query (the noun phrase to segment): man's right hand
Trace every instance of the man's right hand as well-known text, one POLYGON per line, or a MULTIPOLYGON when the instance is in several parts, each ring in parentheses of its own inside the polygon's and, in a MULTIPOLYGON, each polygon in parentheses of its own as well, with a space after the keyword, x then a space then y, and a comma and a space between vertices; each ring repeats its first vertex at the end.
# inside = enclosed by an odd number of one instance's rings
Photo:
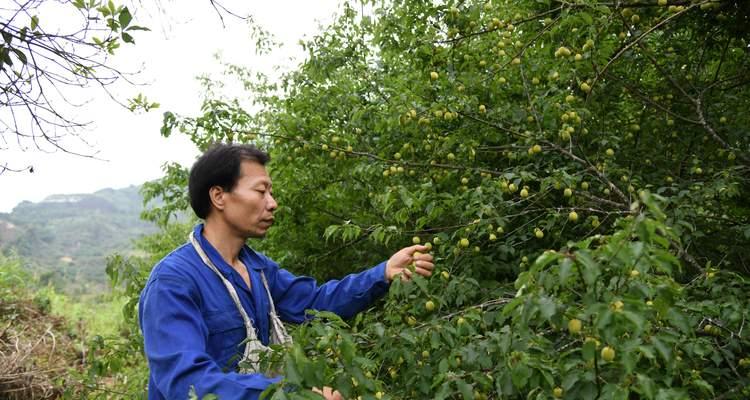
POLYGON ((317 388, 313 388, 312 391, 322 395, 322 397, 327 400, 344 400, 341 394, 333 389, 329 387, 324 387, 322 390, 317 388))
POLYGON ((401 249, 397 252, 387 261, 385 276, 390 283, 397 275, 406 280, 411 280, 413 272, 425 277, 431 276, 434 268, 433 257, 430 253, 423 253, 428 251, 428 247, 423 245, 415 245, 401 249), (412 269, 408 268, 412 265, 412 269))

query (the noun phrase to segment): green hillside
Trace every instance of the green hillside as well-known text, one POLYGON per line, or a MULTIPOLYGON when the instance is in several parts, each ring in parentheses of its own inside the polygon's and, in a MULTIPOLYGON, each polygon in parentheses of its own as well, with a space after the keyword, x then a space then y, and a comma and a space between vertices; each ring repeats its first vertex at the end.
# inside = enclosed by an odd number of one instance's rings
POLYGON ((16 206, 10 214, 0 214, 0 251, 15 252, 28 262, 27 267, 38 275, 42 284, 51 283, 56 287, 69 293, 77 293, 104 290, 106 286, 106 257, 115 252, 130 254, 133 250, 132 239, 155 231, 155 226, 138 218, 142 208, 142 197, 139 192, 140 186, 132 186, 122 189, 104 189, 91 194, 53 195, 38 203, 25 201, 16 206))

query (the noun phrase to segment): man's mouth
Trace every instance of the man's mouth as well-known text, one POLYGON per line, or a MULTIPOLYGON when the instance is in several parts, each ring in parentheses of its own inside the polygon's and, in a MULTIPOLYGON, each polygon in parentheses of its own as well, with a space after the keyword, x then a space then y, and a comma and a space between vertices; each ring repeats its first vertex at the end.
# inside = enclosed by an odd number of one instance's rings
POLYGON ((263 219, 261 222, 270 226, 271 225, 274 223, 274 218, 269 218, 271 219, 263 219))

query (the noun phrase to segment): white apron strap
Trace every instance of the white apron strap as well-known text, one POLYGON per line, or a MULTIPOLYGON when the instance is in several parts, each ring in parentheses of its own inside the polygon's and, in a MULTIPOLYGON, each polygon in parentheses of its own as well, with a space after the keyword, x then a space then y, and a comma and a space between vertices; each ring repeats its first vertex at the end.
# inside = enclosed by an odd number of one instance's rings
POLYGON ((285 326, 278 316, 275 309, 273 298, 270 292, 267 280, 263 271, 261 271, 261 278, 269 299, 270 305, 270 313, 269 317, 271 326, 270 337, 272 344, 279 344, 288 345, 292 344, 292 338, 287 332, 285 326))
MULTIPOLYGON (((192 232, 189 235, 189 240, 192 245, 206 266, 214 272, 221 280, 228 292, 239 312, 243 320, 247 337, 243 354, 241 373, 247 373, 260 372, 259 363, 259 353, 270 350, 258 338, 254 327, 251 320, 242 306, 235 288, 220 272, 209 258, 192 232)), ((261 277, 269 299, 271 311, 269 316, 271 328, 270 342, 273 344, 291 344, 291 338, 287 333, 285 327, 276 314, 274 305, 264 273, 261 270, 261 277)))

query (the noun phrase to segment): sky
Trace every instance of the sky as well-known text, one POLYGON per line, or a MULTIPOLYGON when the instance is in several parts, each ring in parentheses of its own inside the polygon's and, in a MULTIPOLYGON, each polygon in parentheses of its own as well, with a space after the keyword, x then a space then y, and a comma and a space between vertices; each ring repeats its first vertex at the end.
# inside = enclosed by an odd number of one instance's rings
POLYGON ((79 142, 74 144, 75 148, 94 157, 81 157, 60 152, 20 151, 16 149, 0 150, 0 161, 18 167, 33 165, 34 173, 0 173, 0 212, 9 212, 23 200, 37 202, 52 194, 90 193, 105 188, 121 188, 159 178, 162 174, 162 165, 167 162, 177 162, 189 168, 199 153, 184 135, 176 134, 169 138, 162 138, 159 131, 165 110, 193 117, 200 111, 201 87, 196 77, 202 74, 218 75, 222 69, 215 56, 219 54, 222 60, 248 66, 255 70, 271 72, 277 64, 289 69, 304 59, 305 55, 298 43, 301 38, 309 38, 330 22, 339 8, 339 0, 322 0, 226 1, 222 3, 237 14, 253 16, 254 20, 283 44, 280 50, 265 56, 256 55, 247 23, 224 14, 224 25, 208 0, 183 2, 168 1, 162 3, 165 11, 161 13, 141 10, 134 14, 138 24, 148 26, 153 30, 135 35, 136 45, 121 46, 111 61, 119 68, 129 71, 140 71, 136 78, 138 85, 120 84, 113 87, 114 96, 124 102, 139 93, 160 104, 159 108, 151 112, 134 114, 113 101, 101 90, 90 88, 78 95, 85 104, 74 111, 81 120, 91 121, 91 125, 81 133, 89 147, 79 142))

